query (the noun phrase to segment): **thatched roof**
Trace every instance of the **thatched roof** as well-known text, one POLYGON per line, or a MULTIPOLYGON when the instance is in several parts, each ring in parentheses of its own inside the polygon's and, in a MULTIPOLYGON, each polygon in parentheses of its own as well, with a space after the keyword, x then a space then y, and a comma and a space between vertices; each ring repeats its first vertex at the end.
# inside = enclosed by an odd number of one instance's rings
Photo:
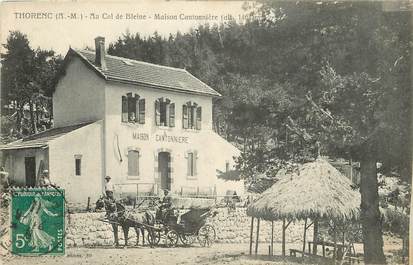
POLYGON ((333 219, 353 219, 358 217, 361 197, 359 192, 351 188, 351 181, 342 174, 324 159, 317 159, 316 161, 305 164, 299 167, 294 172, 286 173, 284 177, 267 190, 247 208, 247 215, 269 220, 275 220, 284 218, 291 219, 300 219, 308 217, 312 218, 317 217, 333 219))

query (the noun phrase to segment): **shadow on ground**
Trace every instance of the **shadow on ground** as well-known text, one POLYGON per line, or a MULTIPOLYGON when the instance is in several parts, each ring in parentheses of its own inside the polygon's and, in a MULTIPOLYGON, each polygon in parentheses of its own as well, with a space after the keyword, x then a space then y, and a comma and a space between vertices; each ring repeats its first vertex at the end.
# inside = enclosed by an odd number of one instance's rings
POLYGON ((331 259, 312 257, 295 257, 285 256, 287 257, 279 256, 273 256, 271 257, 267 255, 256 255, 234 254, 233 255, 227 254, 221 255, 215 255, 215 256, 198 260, 199 264, 274 264, 281 265, 310 264, 333 264, 333 261, 331 259))

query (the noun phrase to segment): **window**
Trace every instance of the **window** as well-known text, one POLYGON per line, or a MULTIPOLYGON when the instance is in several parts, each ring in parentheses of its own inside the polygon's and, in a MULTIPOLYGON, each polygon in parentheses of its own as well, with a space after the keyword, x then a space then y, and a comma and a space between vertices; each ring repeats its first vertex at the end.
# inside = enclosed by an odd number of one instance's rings
POLYGON ((196 176, 197 174, 197 166, 196 168, 197 160, 197 152, 195 151, 190 151, 186 153, 187 163, 187 176, 192 177, 196 176))
POLYGON ((77 176, 81 176, 81 160, 82 156, 80 155, 75 155, 75 175, 77 176))
POLYGON ((202 111, 201 107, 197 107, 196 110, 196 128, 197 130, 201 130, 201 123, 202 115, 202 111))
POLYGON ((161 102, 160 105, 160 124, 163 126, 167 126, 168 103, 166 102, 161 102))
POLYGON ((128 176, 139 176, 139 151, 137 150, 128 150, 128 176))
POLYGON ((160 98, 155 101, 155 121, 156 125, 161 126, 174 127, 175 125, 175 104, 173 103, 168 99, 162 98, 160 98))
POLYGON ((183 118, 183 128, 186 129, 193 129, 200 130, 201 128, 202 114, 202 110, 200 106, 199 106, 195 103, 191 102, 187 102, 183 107, 182 120, 183 118))
POLYGON ((227 160, 225 166, 225 171, 228 172, 229 172, 230 168, 229 162, 227 160))
POLYGON ((122 96, 122 122, 136 123, 143 124, 145 123, 145 99, 141 99, 137 94, 132 95, 132 93, 128 93, 126 96, 122 96))
POLYGON ((194 154, 192 153, 188 153, 188 176, 194 176, 194 154))

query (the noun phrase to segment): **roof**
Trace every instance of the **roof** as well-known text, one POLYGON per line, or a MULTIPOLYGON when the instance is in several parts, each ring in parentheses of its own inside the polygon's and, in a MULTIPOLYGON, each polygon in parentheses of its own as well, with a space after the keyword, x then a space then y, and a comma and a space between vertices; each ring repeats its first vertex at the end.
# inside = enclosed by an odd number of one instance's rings
POLYGON ((69 49, 68 55, 74 54, 78 56, 102 77, 106 80, 149 86, 153 88, 164 89, 179 92, 191 93, 207 95, 216 97, 220 97, 220 94, 184 69, 158 65, 140 61, 109 55, 105 55, 106 69, 102 69, 95 64, 95 52, 87 50, 77 50, 69 49))
POLYGON ((74 125, 50 129, 24 138, 10 143, 5 145, 0 145, 0 150, 14 150, 19 149, 38 148, 47 147, 49 142, 57 138, 67 134, 75 130, 90 124, 93 122, 85 123, 74 125))
POLYGON ((321 159, 315 161, 301 165, 297 170, 285 174, 282 179, 277 182, 249 206, 247 210, 248 215, 268 220, 274 220, 286 218, 291 220, 316 217, 332 219, 347 220, 358 218, 361 199, 361 194, 356 190, 352 190, 352 182, 325 160, 321 159))

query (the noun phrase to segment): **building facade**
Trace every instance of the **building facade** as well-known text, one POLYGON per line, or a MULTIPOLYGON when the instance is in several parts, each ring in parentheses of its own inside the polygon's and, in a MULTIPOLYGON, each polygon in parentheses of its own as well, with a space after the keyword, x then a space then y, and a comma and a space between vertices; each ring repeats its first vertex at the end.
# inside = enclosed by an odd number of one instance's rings
POLYGON ((212 99, 221 95, 183 69, 174 68, 106 55, 103 38, 97 37, 95 51, 69 49, 64 62, 65 70, 59 81, 53 96, 54 129, 10 144, 3 147, 4 163, 10 175, 10 179, 19 185, 33 185, 44 167, 48 169, 51 181, 66 189, 66 195, 75 201, 83 201, 89 197, 93 199, 102 194, 105 176, 111 176, 117 194, 156 193, 161 189, 168 189, 175 193, 190 194, 224 194, 228 190, 236 190, 238 194, 243 193, 243 184, 239 182, 229 182, 220 180, 216 175, 233 167, 235 158, 241 152, 214 132, 212 128, 212 99))

